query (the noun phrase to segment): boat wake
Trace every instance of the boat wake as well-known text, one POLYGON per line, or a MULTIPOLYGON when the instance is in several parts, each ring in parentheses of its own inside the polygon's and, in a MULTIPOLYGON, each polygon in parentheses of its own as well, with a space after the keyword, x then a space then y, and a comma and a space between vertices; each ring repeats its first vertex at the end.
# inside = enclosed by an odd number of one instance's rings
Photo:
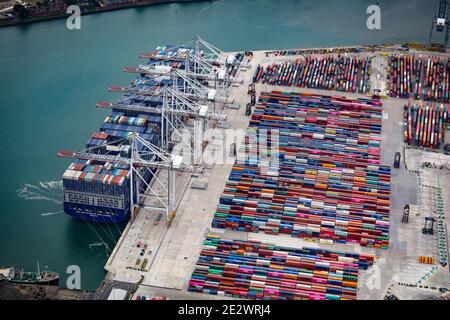
POLYGON ((41 213, 41 216, 48 216, 57 215, 63 213, 62 209, 61 211, 51 212, 49 212, 41 213))
POLYGON ((96 247, 104 246, 104 243, 100 242, 96 242, 98 243, 93 243, 89 244, 89 248, 92 249, 95 247, 96 247))
POLYGON ((88 245, 90 250, 93 250, 98 247, 103 247, 105 248, 106 256, 108 257, 111 253, 111 251, 107 243, 103 242, 94 242, 96 243, 91 243, 88 245))
POLYGON ((45 182, 40 181, 39 184, 41 188, 49 190, 62 190, 62 180, 58 180, 60 181, 43 181, 45 182))
POLYGON ((21 188, 17 190, 18 197, 27 200, 40 200, 49 201, 58 204, 62 204, 62 180, 58 181, 41 181, 36 185, 25 183, 21 188))

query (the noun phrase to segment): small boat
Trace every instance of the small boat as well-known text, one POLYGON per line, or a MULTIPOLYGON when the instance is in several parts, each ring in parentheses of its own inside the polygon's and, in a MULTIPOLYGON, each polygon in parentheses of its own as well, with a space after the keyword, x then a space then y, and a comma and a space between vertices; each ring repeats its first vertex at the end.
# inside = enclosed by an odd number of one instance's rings
POLYGON ((39 263, 37 272, 25 272, 22 270, 16 269, 13 267, 0 269, 0 281, 4 280, 8 281, 12 283, 27 284, 46 285, 59 286, 59 274, 55 272, 46 270, 44 271, 40 271, 39 263))
POLYGON ((0 281, 5 280, 10 280, 14 278, 15 276, 15 269, 12 267, 8 268, 0 268, 0 281))

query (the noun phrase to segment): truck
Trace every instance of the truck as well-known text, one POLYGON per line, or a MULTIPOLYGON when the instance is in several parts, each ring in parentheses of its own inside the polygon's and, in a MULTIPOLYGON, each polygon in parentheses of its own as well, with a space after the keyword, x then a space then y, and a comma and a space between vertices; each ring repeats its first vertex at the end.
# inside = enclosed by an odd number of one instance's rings
POLYGON ((409 218, 410 208, 409 204, 406 204, 404 207, 403 215, 402 220, 403 223, 407 223, 409 222, 409 218))
POLYGON ((400 162, 401 156, 400 152, 396 152, 395 154, 394 161, 394 168, 400 168, 400 162))

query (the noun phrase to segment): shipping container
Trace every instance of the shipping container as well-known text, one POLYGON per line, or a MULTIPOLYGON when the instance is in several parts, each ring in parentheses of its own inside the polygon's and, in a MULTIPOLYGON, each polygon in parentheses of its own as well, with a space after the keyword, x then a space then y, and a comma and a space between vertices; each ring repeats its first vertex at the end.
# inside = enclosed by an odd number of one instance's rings
POLYGON ((253 82, 259 82, 265 84, 284 86, 291 86, 322 89, 349 92, 354 92, 363 93, 367 92, 368 72, 371 60, 367 57, 347 56, 330 56, 328 55, 320 57, 307 55, 305 59, 299 59, 295 61, 287 61, 283 63, 275 63, 266 67, 258 66, 253 78, 253 82))
POLYGON ((380 164, 381 118, 381 105, 378 101, 360 100, 273 91, 262 93, 253 113, 247 133, 222 194, 212 223, 212 227, 251 232, 264 232, 268 234, 289 234, 294 237, 319 239, 334 242, 353 242, 376 248, 387 248, 389 241, 390 167, 380 164))
POLYGON ((189 282, 189 291, 201 293, 252 299, 291 300, 295 299, 312 300, 333 300, 356 299, 357 292, 358 270, 367 268, 373 264, 374 256, 364 254, 339 252, 313 248, 291 248, 272 245, 254 241, 230 240, 221 239, 216 236, 208 235, 203 244, 203 248, 189 282))

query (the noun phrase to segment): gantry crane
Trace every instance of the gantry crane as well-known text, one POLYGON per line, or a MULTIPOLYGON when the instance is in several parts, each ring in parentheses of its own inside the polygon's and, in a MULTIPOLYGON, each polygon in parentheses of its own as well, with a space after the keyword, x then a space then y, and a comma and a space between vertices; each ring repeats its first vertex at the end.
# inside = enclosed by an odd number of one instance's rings
POLYGON ((170 154, 174 132, 182 137, 181 128, 191 134, 185 125, 187 120, 194 119, 194 130, 193 149, 194 163, 198 163, 195 151, 202 150, 203 132, 207 121, 211 120, 224 121, 227 117, 210 110, 210 106, 198 103, 203 101, 226 103, 230 101, 227 97, 216 91, 218 82, 225 86, 238 81, 227 76, 225 69, 217 69, 223 65, 218 59, 223 56, 223 52, 196 37, 196 54, 190 53, 184 57, 186 64, 186 70, 176 69, 164 64, 143 65, 138 68, 124 68, 128 72, 138 72, 151 78, 172 79, 171 84, 160 85, 141 90, 132 87, 111 87, 109 91, 124 92, 124 98, 115 103, 105 102, 98 102, 96 107, 138 113, 161 115, 160 132, 160 147, 155 146, 135 133, 121 140, 112 141, 77 152, 59 151, 58 156, 63 157, 114 163, 120 163, 129 166, 131 213, 135 214, 133 208, 145 208, 165 211, 167 220, 171 221, 174 215, 176 203, 175 184, 175 172, 201 172, 201 167, 188 164, 184 162, 186 155, 183 151, 183 156, 170 154), (130 144, 130 158, 102 153, 108 145, 125 144, 130 144), (158 173, 162 170, 167 170, 167 184, 158 178, 158 173), (156 204, 142 204, 141 199, 156 199, 156 204), (151 185, 143 177, 147 170, 151 173, 151 185), (164 191, 164 196, 156 192, 155 183, 164 191), (147 191, 140 195, 139 181, 147 191), (212 90, 205 85, 214 80, 214 89, 212 90), (183 87, 178 86, 178 79, 182 79, 183 87), (208 52, 199 49, 201 45, 207 48, 208 52), (160 100, 162 96, 162 106, 160 100))
POLYGON ((213 82, 216 89, 219 87, 225 92, 229 85, 233 83, 243 84, 242 80, 235 79, 227 74, 226 67, 230 65, 241 66, 241 61, 236 60, 233 55, 225 56, 223 52, 197 36, 195 39, 179 47, 185 50, 179 50, 176 54, 162 57, 158 56, 153 52, 146 54, 141 54, 140 58, 151 58, 153 62, 146 64, 141 64, 137 67, 128 67, 124 68, 124 72, 133 73, 139 73, 152 77, 167 76, 171 70, 176 68, 171 66, 173 61, 184 62, 184 69, 177 70, 183 70, 186 76, 190 78, 206 82, 213 82), (187 48, 195 46, 194 53, 187 48))
POLYGON ((202 39, 198 36, 182 45, 181 45, 174 48, 186 49, 184 50, 179 50, 176 55, 173 55, 169 57, 159 57, 153 52, 140 54, 140 58, 146 58, 154 60, 167 61, 184 61, 188 55, 193 53, 188 48, 196 48, 194 53, 198 58, 207 63, 214 66, 222 66, 226 65, 226 61, 227 57, 225 56, 224 52, 213 45, 202 39))
POLYGON ((429 43, 431 46, 432 42, 433 33, 440 33, 444 32, 444 51, 447 47, 449 38, 449 33, 450 23, 448 15, 449 4, 449 0, 440 0, 437 12, 432 21, 431 29, 429 37, 429 43))
POLYGON ((424 234, 428 234, 433 235, 434 233, 434 222, 437 220, 433 217, 425 217, 425 223, 423 228, 422 229, 422 233, 424 234))
MULTIPOLYGON (((97 103, 97 108, 111 108, 115 110, 128 111, 151 114, 161 115, 161 147, 166 150, 169 150, 171 145, 171 135, 174 131, 180 137, 183 133, 179 130, 184 128, 184 132, 189 132, 185 125, 187 118, 196 119, 194 131, 197 133, 196 139, 202 139, 204 129, 207 121, 210 120, 225 121, 227 116, 210 111, 208 106, 199 104, 191 100, 182 93, 168 86, 160 87, 161 92, 156 93, 159 97, 160 93, 163 97, 162 106, 155 107, 142 104, 131 104, 104 102, 97 103)), ((151 99, 151 94, 142 100, 144 103, 147 99, 151 99)))
MULTIPOLYGON (((240 84, 244 83, 242 79, 237 79, 233 78, 226 74, 226 70, 222 69, 212 68, 210 73, 204 72, 198 72, 188 69, 179 69, 180 73, 184 73, 188 77, 195 79, 206 81, 209 81, 217 83, 222 83, 228 85, 235 83, 240 84)), ((167 66, 148 64, 141 64, 137 67, 126 67, 122 70, 127 73, 138 73, 155 77, 162 76, 168 76, 170 72, 173 68, 171 66, 167 66)))
MULTIPOLYGON (((213 102, 229 104, 234 102, 234 99, 225 96, 214 88, 209 88, 196 79, 187 76, 186 73, 182 72, 178 69, 171 69, 165 76, 170 78, 173 90, 176 90, 182 93, 188 98, 194 101, 198 101, 210 103, 215 103, 213 102), (181 85, 179 84, 179 80, 181 80, 181 85)), ((109 91, 147 96, 150 95, 154 96, 157 95, 163 95, 165 85, 156 85, 149 88, 138 88, 134 85, 128 86, 110 86, 109 91)))
POLYGON ((185 163, 182 156, 178 155, 172 155, 160 148, 140 137, 138 133, 132 133, 129 137, 106 143, 103 145, 82 150, 77 152, 69 151, 61 151, 57 153, 59 157, 114 163, 121 164, 129 166, 130 195, 131 205, 130 207, 133 214, 133 208, 151 209, 165 212, 167 221, 170 221, 174 214, 177 202, 176 195, 176 172, 185 172, 192 173, 201 172, 202 168, 185 163), (123 157, 119 155, 112 155, 96 153, 96 149, 104 148, 108 145, 116 144, 129 143, 131 153, 129 158, 123 157), (166 184, 158 178, 158 172, 162 170, 167 170, 167 182, 166 184), (147 169, 151 174, 151 185, 142 177, 147 169), (139 182, 143 183, 146 188, 145 194, 139 193, 139 182), (141 202, 141 198, 157 200, 149 205, 141 202), (163 194, 156 191, 158 187, 163 190, 163 194), (137 147, 140 143, 141 148, 137 147), (155 172, 151 169, 157 169, 155 172), (136 198, 134 194, 136 191, 136 198))

